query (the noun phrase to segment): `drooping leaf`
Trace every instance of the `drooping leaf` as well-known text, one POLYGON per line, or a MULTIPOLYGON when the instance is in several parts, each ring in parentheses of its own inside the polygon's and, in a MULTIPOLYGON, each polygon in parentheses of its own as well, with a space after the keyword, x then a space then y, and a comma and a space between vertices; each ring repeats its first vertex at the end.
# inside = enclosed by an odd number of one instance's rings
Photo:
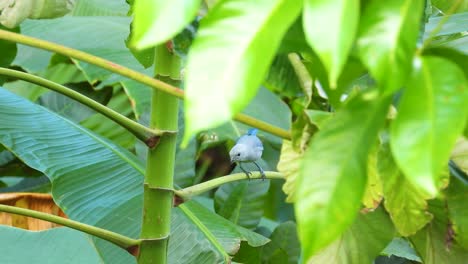
POLYGON ((382 208, 378 208, 376 211, 364 214, 360 213, 348 230, 343 233, 337 240, 327 247, 310 258, 304 259, 311 263, 343 264, 366 263, 371 263, 374 259, 386 246, 392 239, 394 235, 394 230, 391 221, 382 208))
POLYGON ((260 221, 260 219, 263 215, 264 204, 267 203, 266 196, 269 186, 269 181, 254 180, 250 181, 246 181, 230 183, 222 185, 215 193, 214 199, 215 201, 215 210, 220 215, 234 223, 249 229, 254 229, 260 221))
POLYGON ((414 236, 410 237, 410 240, 415 247, 422 260, 422 263, 427 264, 452 263, 464 263, 468 258, 468 250, 463 249, 453 239, 453 230, 447 217, 446 207, 443 201, 439 200, 431 200, 429 204, 429 210, 434 216, 434 220, 428 225, 414 236))
POLYGON ((186 129, 183 143, 188 143, 189 138, 199 131, 217 126, 231 119, 233 115, 240 112, 254 97, 267 72, 282 38, 288 28, 299 14, 301 6, 301 1, 276 0, 246 1, 235 0, 222 2, 215 6, 201 22, 197 36, 191 48, 188 58, 186 81, 186 98, 185 102, 186 116, 186 129))
POLYGON ((385 1, 373 0, 367 5, 361 20, 359 29, 358 46, 359 55, 362 61, 367 67, 383 92, 390 93, 400 88, 406 81, 410 74, 414 53, 416 49, 416 43, 419 33, 422 11, 425 2, 421 0, 397 0, 385 1))
POLYGON ((396 165, 391 154, 388 139, 385 139, 378 153, 377 168, 383 182, 383 189, 385 201, 384 204, 386 209, 390 215, 397 230, 401 235, 406 236, 413 235, 431 221, 433 217, 428 211, 428 205, 426 199, 414 185, 406 179, 396 165))
POLYGON ((309 257, 335 240, 351 225, 358 211, 365 190, 366 180, 367 158, 371 146, 370 142, 375 142, 378 131, 383 123, 390 102, 389 98, 378 99, 369 94, 364 94, 349 100, 347 104, 337 112, 335 116, 327 121, 322 128, 312 139, 303 161, 302 170, 296 182, 297 189, 296 194, 296 204, 295 208, 301 242, 305 260, 309 257))
POLYGON ((323 64, 328 72, 328 78, 332 90, 336 88, 339 76, 347 60, 349 54, 357 31, 359 15, 359 1, 355 0, 306 0, 304 3, 303 20, 304 30, 307 41, 317 54, 323 64))
POLYGON ((194 19, 201 4, 201 0, 179 0, 175 1, 153 0, 137 0, 133 5, 133 11, 134 17, 132 28, 131 45, 139 49, 146 48, 160 44, 172 38, 194 19))
POLYGON ((1 225, 0 231, 0 263, 29 263, 33 262, 39 264, 56 264, 63 263, 78 264, 87 263, 92 264, 103 263, 103 260, 95 250, 93 244, 89 239, 87 235, 81 232, 67 228, 55 228, 39 232, 33 232, 21 229, 1 225))
POLYGON ((463 130, 468 111, 468 86, 463 73, 454 63, 438 57, 429 56, 420 58, 416 62, 411 79, 405 90, 398 107, 398 114, 391 127, 391 137, 390 144, 396 162, 404 174, 414 187, 430 197, 434 197, 441 184, 441 178, 442 168, 447 164, 451 150, 456 140, 463 130))
POLYGON ((299 241, 297 235, 296 229, 296 225, 293 221, 289 221, 281 224, 275 229, 270 237, 270 242, 264 246, 261 255, 262 263, 280 264, 287 263, 294 264, 298 263, 300 254, 300 248, 299 241))

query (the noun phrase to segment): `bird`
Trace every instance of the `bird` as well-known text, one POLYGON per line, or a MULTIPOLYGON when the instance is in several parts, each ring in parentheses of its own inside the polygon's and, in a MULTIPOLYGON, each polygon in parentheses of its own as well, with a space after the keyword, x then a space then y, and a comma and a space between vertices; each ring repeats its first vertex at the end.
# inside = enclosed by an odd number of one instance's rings
POLYGON ((248 130, 246 134, 240 137, 232 148, 229 153, 231 161, 231 163, 236 163, 246 175, 249 180, 252 173, 246 170, 242 167, 242 163, 247 163, 251 162, 255 164, 261 174, 262 181, 266 178, 264 170, 260 167, 256 161, 260 159, 262 155, 263 151, 263 144, 257 136, 258 129, 253 128, 248 130))

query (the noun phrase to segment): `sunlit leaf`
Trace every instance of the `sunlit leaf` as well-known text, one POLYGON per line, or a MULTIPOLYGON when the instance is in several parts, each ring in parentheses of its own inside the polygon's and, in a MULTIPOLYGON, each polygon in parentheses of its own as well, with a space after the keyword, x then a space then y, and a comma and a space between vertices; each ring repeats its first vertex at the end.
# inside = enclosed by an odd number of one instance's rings
POLYGON ((370 94, 365 94, 353 98, 330 119, 324 125, 322 129, 313 138, 303 160, 302 170, 296 183, 297 189, 296 194, 297 198, 295 208, 299 233, 305 259, 309 257, 335 240, 351 225, 359 209, 365 189, 366 181, 367 159, 371 145, 376 139, 377 133, 383 122, 389 106, 389 98, 379 99, 375 98, 370 94))
POLYGON ((359 16, 359 0, 306 0, 304 3, 303 20, 304 30, 307 41, 317 54, 328 72, 328 78, 332 89, 336 88, 339 76, 346 62, 352 46, 357 31, 359 16))
POLYGON ((405 82, 411 71, 413 57, 416 47, 416 43, 419 33, 422 11, 425 2, 421 0, 397 0, 385 1, 373 0, 367 5, 361 20, 359 30, 358 46, 357 46, 361 60, 367 67, 373 76, 377 81, 379 88, 388 93, 398 90, 405 82))
POLYGON ((441 178, 442 168, 447 164, 451 150, 456 140, 463 130, 468 111, 468 87, 463 73, 456 65, 449 61, 438 57, 429 56, 418 59, 415 63, 411 80, 404 92, 398 107, 398 114, 391 127, 391 148, 397 164, 410 182, 425 195, 434 197, 441 184, 441 178))
POLYGON ((189 52, 186 80, 186 98, 185 103, 187 128, 184 138, 186 144, 190 137, 201 130, 215 127, 231 119, 233 115, 241 111, 254 97, 261 83, 265 77, 283 36, 288 28, 300 13, 301 1, 279 0, 246 1, 235 0, 220 2, 200 23, 200 28, 189 52))
POLYGON ((131 44, 137 48, 141 49, 156 45, 168 40, 173 37, 195 18, 197 12, 200 6, 201 0, 178 0, 174 1, 156 0, 136 0, 133 5, 133 12, 134 18, 132 28, 131 44))

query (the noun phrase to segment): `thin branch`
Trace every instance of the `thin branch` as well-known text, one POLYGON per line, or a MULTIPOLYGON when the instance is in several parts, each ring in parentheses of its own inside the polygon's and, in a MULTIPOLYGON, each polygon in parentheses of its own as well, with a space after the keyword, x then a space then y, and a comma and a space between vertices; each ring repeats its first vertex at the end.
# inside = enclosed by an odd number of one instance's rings
MULTIPOLYGON (((74 49, 54 43, 39 39, 27 36, 4 30, 0 30, 0 39, 10 41, 53 52, 82 61, 89 63, 129 78, 146 85, 152 88, 169 94, 181 99, 184 99, 184 91, 181 89, 146 75, 123 66, 85 52, 74 49)), ((243 114, 238 114, 233 118, 236 120, 250 126, 255 127, 285 139, 290 139, 291 137, 289 131, 283 129, 243 114)))
POLYGON ((82 94, 64 86, 40 77, 27 73, 0 67, 0 75, 8 76, 35 84, 57 92, 73 99, 83 104, 100 113, 119 124, 137 137, 137 138, 146 143, 152 138, 163 135, 165 133, 170 133, 169 131, 155 130, 149 128, 132 120, 88 97, 83 95, 82 94))
MULTIPOLYGON (((195 196, 196 196, 213 189, 220 186, 220 185, 235 181, 244 180, 248 179, 245 173, 237 173, 217 178, 195 185, 182 189, 178 190, 174 190, 175 195, 185 201, 190 199, 195 196)), ((266 179, 286 179, 282 173, 270 171, 265 171, 266 179)), ((260 179, 261 177, 260 172, 252 172, 251 179, 260 179)))
POLYGON ((57 216, 28 209, 20 208, 13 206, 4 205, 0 204, 0 212, 4 212, 21 215, 29 217, 35 218, 58 224, 101 238, 114 244, 122 248, 127 250, 136 246, 140 245, 141 241, 140 240, 134 239, 128 237, 111 231, 96 227, 72 220, 57 216))

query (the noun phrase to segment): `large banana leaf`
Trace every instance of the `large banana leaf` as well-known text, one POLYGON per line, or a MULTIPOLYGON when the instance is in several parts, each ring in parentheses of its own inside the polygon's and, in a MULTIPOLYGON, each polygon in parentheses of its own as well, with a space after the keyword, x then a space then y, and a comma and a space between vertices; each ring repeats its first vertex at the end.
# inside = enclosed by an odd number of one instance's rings
MULTIPOLYGON (((126 150, 74 123, 5 90, 0 88, 0 143, 10 150, 28 165, 46 174, 52 182, 52 194, 55 201, 70 218, 76 220, 111 230, 132 237, 137 237, 141 227, 143 179, 143 164, 132 154, 126 150)), ((229 254, 234 254, 238 248, 231 246, 247 240, 252 246, 265 244, 268 239, 238 227, 208 211, 204 211, 194 203, 175 208, 173 213, 172 236, 169 247, 170 258, 176 262, 197 261, 201 259, 207 263, 217 263, 226 260, 229 254)), ((97 251, 106 263, 132 263, 134 260, 129 254, 102 240, 93 239, 97 251)))

